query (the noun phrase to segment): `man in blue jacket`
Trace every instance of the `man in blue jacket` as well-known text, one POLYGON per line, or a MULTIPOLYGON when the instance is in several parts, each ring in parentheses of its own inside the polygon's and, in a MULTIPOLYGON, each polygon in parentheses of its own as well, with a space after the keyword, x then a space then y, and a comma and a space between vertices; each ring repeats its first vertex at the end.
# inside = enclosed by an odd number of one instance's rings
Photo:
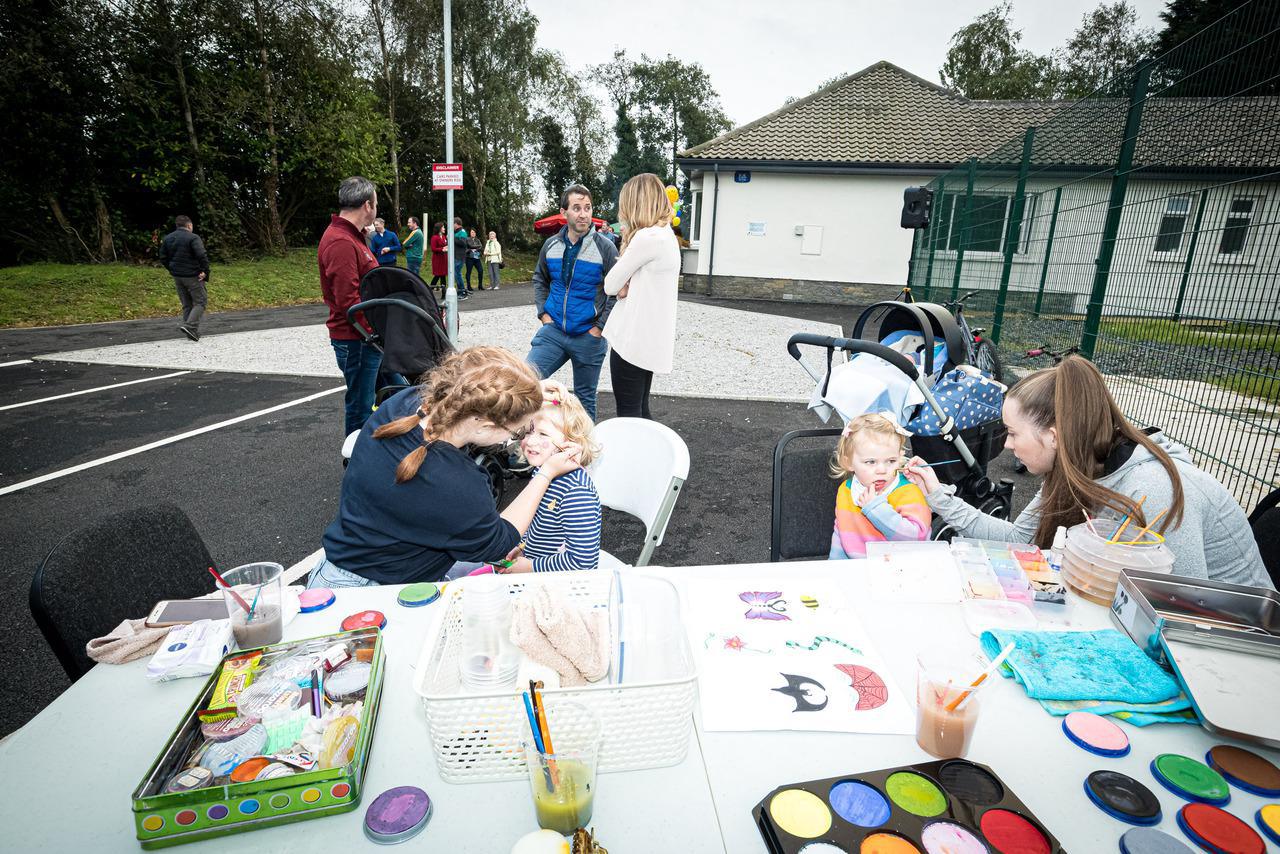
POLYGON ((604 277, 616 262, 618 253, 612 242, 596 232, 592 225, 592 200, 589 190, 580 184, 566 190, 559 201, 567 225, 543 244, 533 278, 536 314, 543 325, 533 337, 527 359, 547 379, 567 361, 573 364, 574 392, 592 419, 596 417, 596 398, 599 376, 608 346, 601 333, 616 299, 604 293, 604 277))
POLYGON ((396 266, 398 254, 402 248, 397 235, 385 228, 385 221, 381 218, 376 218, 374 222, 374 231, 369 237, 370 249, 381 266, 396 266))

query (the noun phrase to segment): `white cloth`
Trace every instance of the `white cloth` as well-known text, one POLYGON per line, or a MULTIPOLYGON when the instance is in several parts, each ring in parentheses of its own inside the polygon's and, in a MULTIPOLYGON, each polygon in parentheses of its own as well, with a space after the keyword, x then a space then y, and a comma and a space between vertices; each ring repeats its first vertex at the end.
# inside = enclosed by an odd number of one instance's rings
POLYGON ((628 296, 618 300, 609 315, 602 334, 616 352, 631 365, 660 374, 671 373, 673 365, 680 254, 678 241, 669 227, 660 225, 638 230, 605 279, 604 288, 607 294, 615 295, 629 282, 628 296))
POLYGON ((906 424, 916 406, 924 402, 924 395, 909 377, 880 358, 860 353, 847 362, 833 366, 830 372, 825 397, 820 386, 813 393, 808 408, 814 411, 826 422, 835 410, 846 424, 851 418, 870 412, 892 412, 897 418, 899 424, 906 424))

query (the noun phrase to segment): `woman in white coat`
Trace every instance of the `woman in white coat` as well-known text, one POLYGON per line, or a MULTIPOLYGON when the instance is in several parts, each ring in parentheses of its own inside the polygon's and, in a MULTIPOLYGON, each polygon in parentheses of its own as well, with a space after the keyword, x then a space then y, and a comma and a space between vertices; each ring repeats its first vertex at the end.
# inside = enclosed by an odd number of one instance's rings
POLYGON ((619 214, 623 235, 619 259, 606 276, 604 290, 618 298, 602 332, 611 346, 610 370, 618 417, 651 417, 649 403, 653 374, 672 372, 680 256, 678 243, 670 225, 672 210, 661 179, 649 172, 628 179, 619 196, 619 214))

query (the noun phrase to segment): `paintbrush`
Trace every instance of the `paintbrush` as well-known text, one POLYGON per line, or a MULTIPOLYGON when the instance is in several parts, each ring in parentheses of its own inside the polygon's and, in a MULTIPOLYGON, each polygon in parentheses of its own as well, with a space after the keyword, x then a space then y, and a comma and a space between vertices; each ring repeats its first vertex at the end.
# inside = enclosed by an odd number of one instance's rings
POLYGON ((1120 544, 1131 545, 1138 544, 1142 539, 1146 535, 1150 532, 1152 527, 1167 513, 1169 508, 1166 508, 1159 513, 1143 528, 1133 535, 1133 539, 1127 542, 1120 544))
POLYGON ((955 712, 959 706, 963 704, 976 688, 982 684, 1004 661, 1016 647, 1015 643, 1009 642, 1004 648, 981 674, 963 691, 950 703, 946 707, 946 712, 955 712))
POLYGON ((251 609, 249 605, 225 580, 216 570, 214 567, 210 566, 208 570, 213 576, 218 584, 228 592, 242 609, 247 613, 251 613, 251 609))
MULTIPOLYGON (((1128 513, 1124 518, 1120 526, 1112 537, 1108 540, 1108 544, 1114 544, 1118 542, 1120 536, 1125 530, 1132 519, 1133 513, 1128 513)), ((1146 497, 1144 494, 1138 501, 1134 512, 1139 511, 1145 501, 1146 497)))

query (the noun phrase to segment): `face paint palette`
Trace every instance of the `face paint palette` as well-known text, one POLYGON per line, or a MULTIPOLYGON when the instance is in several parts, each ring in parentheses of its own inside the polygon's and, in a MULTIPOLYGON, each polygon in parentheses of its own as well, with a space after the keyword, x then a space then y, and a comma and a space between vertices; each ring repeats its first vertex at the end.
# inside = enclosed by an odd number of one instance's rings
POLYGON ((751 810, 758 829, 770 854, 987 854, 998 851, 1016 851, 1031 854, 1062 854, 1062 845, 1043 826, 1020 799, 986 766, 960 759, 950 759, 785 785, 773 791, 751 810))

